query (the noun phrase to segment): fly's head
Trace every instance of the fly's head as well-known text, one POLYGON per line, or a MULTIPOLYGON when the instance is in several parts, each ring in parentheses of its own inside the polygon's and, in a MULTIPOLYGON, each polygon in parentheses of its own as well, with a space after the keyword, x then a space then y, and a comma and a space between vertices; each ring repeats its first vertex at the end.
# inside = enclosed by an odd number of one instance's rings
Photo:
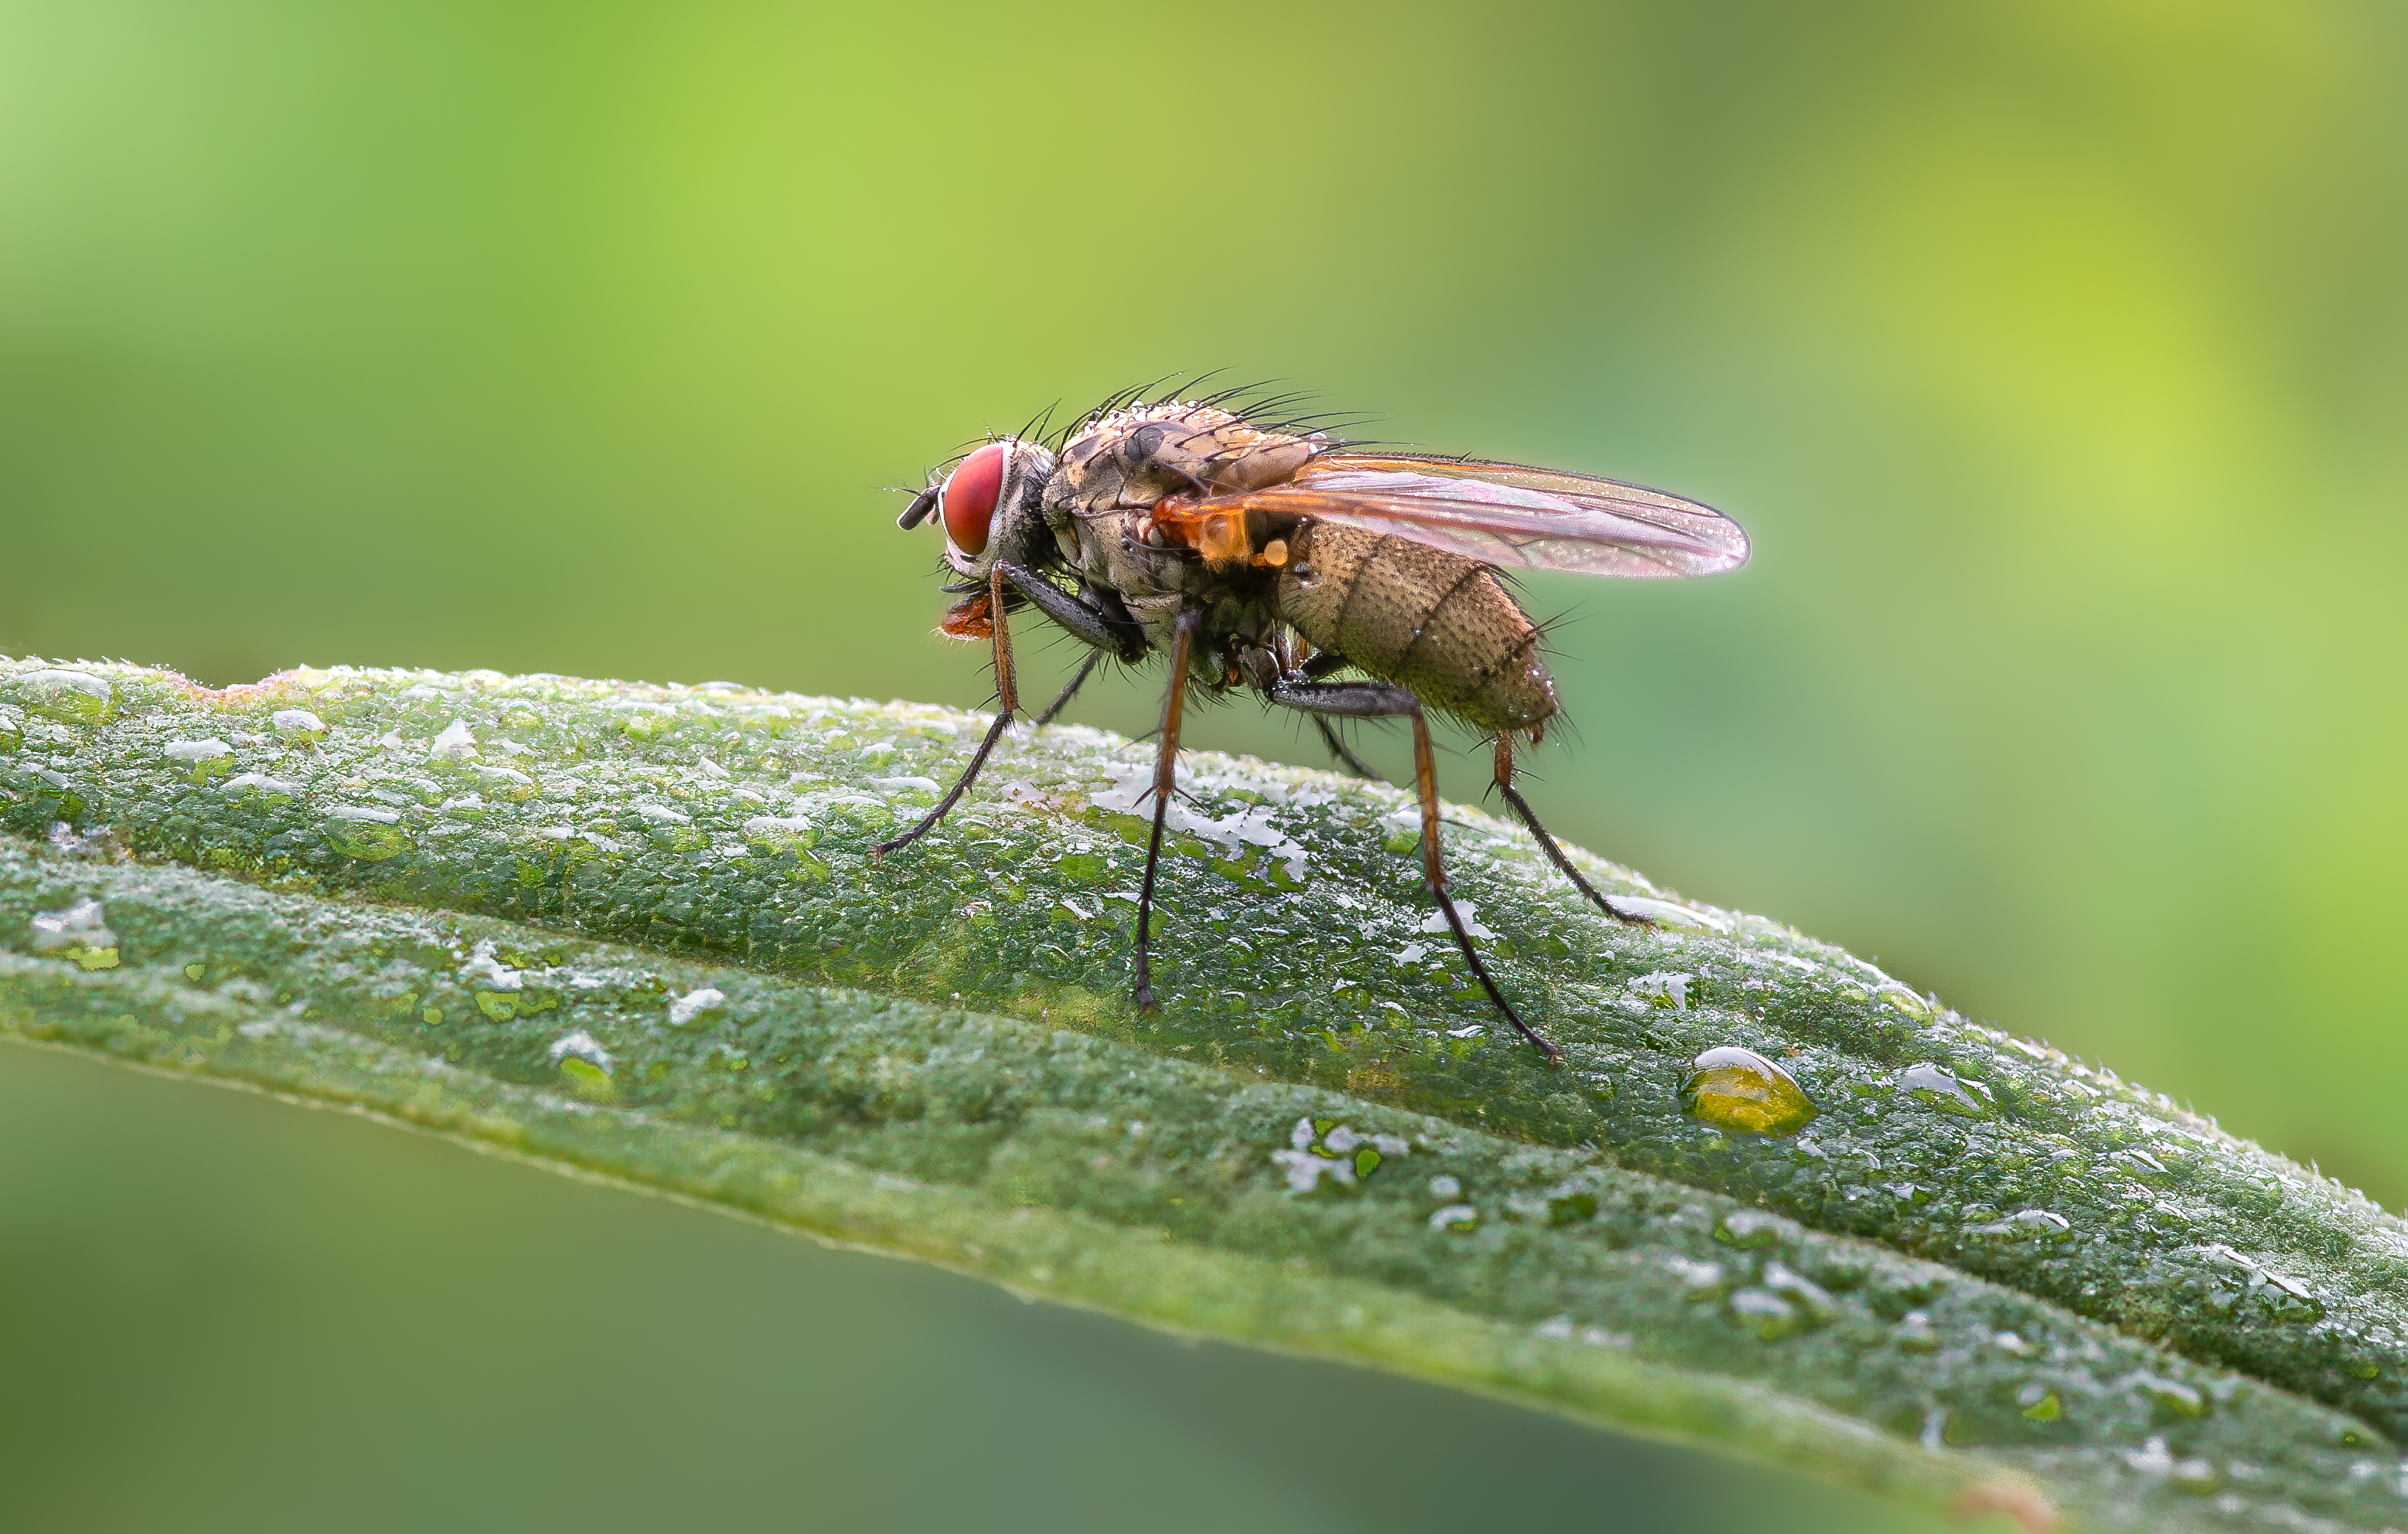
POLYGON ((946 534, 945 560, 956 577, 982 582, 996 560, 1032 567, 1052 557, 1055 545, 1040 509, 1044 487, 1055 469, 1054 454, 1039 445, 1009 436, 989 441, 965 456, 943 478, 933 477, 898 518, 896 525, 909 531, 933 516, 946 534))

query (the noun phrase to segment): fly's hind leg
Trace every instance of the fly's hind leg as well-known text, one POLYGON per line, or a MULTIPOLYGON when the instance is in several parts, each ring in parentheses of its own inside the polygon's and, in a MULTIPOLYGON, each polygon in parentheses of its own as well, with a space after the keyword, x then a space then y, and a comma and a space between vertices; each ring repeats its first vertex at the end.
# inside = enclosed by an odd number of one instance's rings
MULTIPOLYGON (((1326 715, 1312 713, 1312 721, 1331 757, 1346 771, 1358 777, 1375 781, 1384 781, 1384 776, 1366 762, 1348 746, 1326 715)), ((1324 650, 1302 656, 1293 667, 1289 681, 1300 679, 1317 681, 1350 664, 1342 655, 1335 651, 1324 650)), ((1291 641, 1300 648, 1303 642, 1298 639, 1291 641)))
POLYGON ((1579 890, 1608 915, 1620 922, 1639 926, 1655 926, 1651 919, 1621 911, 1584 877, 1558 843, 1541 824, 1527 802, 1516 788, 1512 732, 1500 731, 1495 742, 1494 784, 1532 834, 1541 850, 1579 890))
POLYGON ((1418 700, 1406 689, 1383 682, 1323 682, 1297 676, 1283 679, 1270 689, 1271 702, 1319 717, 1410 717, 1413 731, 1416 789, 1422 823, 1421 835, 1425 882, 1440 908, 1461 953, 1495 1007, 1552 1065, 1564 1064, 1563 1051, 1553 1042, 1531 1028, 1516 1013, 1484 963, 1447 889, 1443 866, 1435 757, 1426 717, 1418 700))

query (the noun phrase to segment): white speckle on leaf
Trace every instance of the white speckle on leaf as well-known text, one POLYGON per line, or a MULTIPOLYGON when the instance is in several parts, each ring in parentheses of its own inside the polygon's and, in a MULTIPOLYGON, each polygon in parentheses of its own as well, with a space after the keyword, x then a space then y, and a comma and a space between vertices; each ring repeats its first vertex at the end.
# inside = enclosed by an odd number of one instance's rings
POLYGON ((501 962, 495 956, 495 944, 491 938, 479 941, 474 946, 468 959, 461 967, 460 977, 464 983, 473 984, 481 981, 485 988, 495 991, 517 991, 523 987, 523 977, 519 972, 501 962))
POLYGON ((1628 983, 1628 990, 1632 995, 1656 1001, 1667 1002, 1676 1010, 1686 1011, 1689 1007, 1688 988, 1694 982, 1694 976, 1679 972, 1654 972, 1636 977, 1628 983))
MULTIPOLYGON (((1475 939, 1495 940, 1498 934, 1478 922, 1474 916, 1479 902, 1458 899, 1455 903, 1467 933, 1475 939)), ((1417 930, 1420 933, 1447 933, 1450 930, 1442 912, 1434 909, 1426 915, 1417 930)))
POLYGON ((104 949, 115 946, 118 940, 113 931, 104 924, 104 908, 98 901, 86 899, 59 911, 36 913, 30 919, 33 948, 39 953, 77 947, 104 949))
MULTIPOLYGON (((1300 884, 1307 878, 1310 857, 1309 850, 1274 824, 1272 805, 1242 803, 1229 814, 1216 817, 1204 814, 1183 798, 1174 798, 1165 816, 1166 830, 1216 842, 1234 852, 1247 845, 1263 846, 1270 858, 1285 862, 1288 877, 1300 884)), ((1126 762, 1107 763, 1104 770, 1113 777, 1112 787, 1090 794, 1090 802, 1097 808, 1124 813, 1151 815, 1152 766, 1126 762)), ((1209 781, 1191 772, 1186 780, 1198 788, 1210 788, 1209 781)))
POLYGON ((548 1057, 555 1063, 571 1057, 585 1060, 608 1074, 612 1069, 615 1058, 588 1032, 580 1030, 554 1041, 548 1048, 548 1057))

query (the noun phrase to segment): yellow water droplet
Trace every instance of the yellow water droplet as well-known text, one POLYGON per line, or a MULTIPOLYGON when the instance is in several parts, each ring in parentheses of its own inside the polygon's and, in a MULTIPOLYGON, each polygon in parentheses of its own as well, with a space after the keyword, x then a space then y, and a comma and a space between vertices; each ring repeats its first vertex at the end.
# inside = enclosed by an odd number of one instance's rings
POLYGON ((1744 1046, 1719 1046, 1698 1055, 1680 1092, 1684 1107, 1692 1115, 1723 1129, 1774 1136, 1793 1133, 1813 1119, 1820 1111, 1794 1079, 1777 1065, 1744 1046))

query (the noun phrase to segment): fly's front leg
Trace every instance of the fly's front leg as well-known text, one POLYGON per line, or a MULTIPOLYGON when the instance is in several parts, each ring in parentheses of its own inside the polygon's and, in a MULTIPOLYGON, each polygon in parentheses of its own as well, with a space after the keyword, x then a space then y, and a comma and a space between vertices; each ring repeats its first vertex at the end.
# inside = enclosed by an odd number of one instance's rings
POLYGON ((1154 787, 1154 811, 1137 917, 1134 1001, 1140 1012, 1159 1010, 1150 984, 1150 920, 1160 850, 1169 802, 1175 789, 1176 756, 1194 636, 1202 625, 1203 614, 1193 608, 1181 611, 1174 624, 1169 682, 1163 707, 1154 787))
POLYGON ((1272 702, 1318 716, 1351 717, 1410 717, 1413 730, 1416 788, 1422 823, 1421 835, 1425 882, 1432 893, 1468 964, 1498 1012, 1554 1066, 1565 1062, 1562 1049, 1521 1020, 1483 962, 1447 889, 1443 865, 1435 756, 1426 720, 1419 701, 1406 689, 1383 682, 1319 682, 1299 677, 1283 680, 1269 691, 1272 702))
POLYGON ((1532 833, 1541 850, 1576 888, 1609 916, 1627 924, 1651 927, 1656 924, 1647 917, 1629 915, 1618 909, 1588 882, 1575 867, 1555 839, 1545 830, 1515 785, 1512 732, 1500 732, 1495 743, 1494 784, 1532 833))
POLYGON ((872 858, 880 858, 914 841, 936 826, 954 806, 971 785, 1011 721, 1017 708, 1017 696, 1005 606, 1006 565, 999 561, 990 570, 989 595, 995 675, 999 709, 985 736, 962 774, 932 811, 911 829, 871 847, 872 858))
MULTIPOLYGON (((1140 659, 1146 650, 1143 632, 1114 596, 1108 603, 1082 601, 1024 567, 998 561, 989 570, 989 598, 999 712, 968 766, 936 807, 913 828, 871 848, 873 857, 881 857, 919 838, 941 821, 971 786, 1017 712, 1017 692, 1006 618, 1006 585, 1026 598, 1049 618, 1100 652, 1111 651, 1127 660, 1140 659)), ((1039 719, 1039 724, 1050 722, 1087 677, 1100 655, 1095 655, 1039 719)))
POLYGON ((1118 593, 1088 583, 1074 596, 1034 572, 1000 561, 995 567, 998 575, 1050 618, 1096 650, 1108 652, 1127 662, 1139 661, 1148 653, 1149 644, 1144 628, 1131 616, 1118 593))

